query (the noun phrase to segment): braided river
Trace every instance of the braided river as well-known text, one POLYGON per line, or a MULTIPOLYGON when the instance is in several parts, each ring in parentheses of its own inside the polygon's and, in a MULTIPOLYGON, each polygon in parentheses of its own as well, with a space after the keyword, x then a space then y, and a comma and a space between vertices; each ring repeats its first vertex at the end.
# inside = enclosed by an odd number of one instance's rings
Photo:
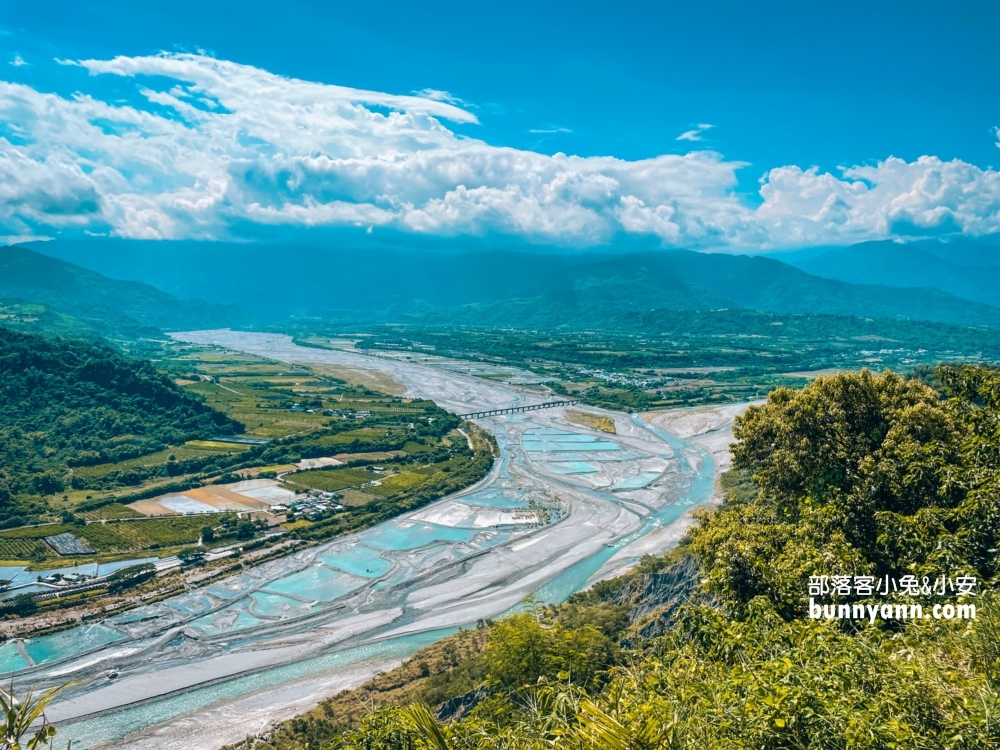
MULTIPOLYGON (((561 407, 476 420, 495 436, 501 453, 490 474, 476 485, 391 521, 257 566, 209 586, 54 635, 6 644, 0 649, 2 680, 44 686, 76 681, 47 714, 59 726, 58 745, 73 740, 72 748, 121 747, 151 749, 213 750, 313 707, 324 697, 354 686, 399 664, 421 648, 457 630, 517 609, 527 598, 554 603, 633 564, 642 554, 666 550, 690 520, 689 510, 712 499, 718 459, 704 441, 659 419, 600 412, 615 419, 616 435, 597 432, 568 422, 561 407), (120 676, 110 681, 104 674, 113 667, 120 676)), ((537 384, 476 377, 475 368, 441 364, 298 346, 285 335, 215 330, 172 334, 180 341, 215 345, 284 362, 366 370, 402 383, 406 396, 427 398, 456 413, 547 402, 556 398, 537 384)), ((729 417, 709 426, 724 442, 729 417)))

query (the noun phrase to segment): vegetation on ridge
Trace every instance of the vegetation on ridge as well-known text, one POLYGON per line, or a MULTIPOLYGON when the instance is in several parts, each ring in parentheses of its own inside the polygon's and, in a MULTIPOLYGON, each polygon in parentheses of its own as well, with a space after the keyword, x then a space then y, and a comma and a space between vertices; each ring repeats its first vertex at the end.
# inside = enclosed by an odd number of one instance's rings
MULTIPOLYGON (((369 750, 565 748, 664 749, 790 748, 872 750, 908 747, 955 750, 994 747, 1000 742, 1000 603, 988 587, 996 580, 1000 506, 1000 372, 978 367, 941 368, 929 377, 906 380, 894 374, 849 373, 821 379, 799 392, 780 390, 739 420, 726 504, 703 519, 674 554, 696 558, 705 584, 684 609, 664 613, 663 562, 618 582, 606 582, 562 607, 519 614, 490 627, 486 646, 450 669, 469 677, 475 663, 483 675, 476 688, 437 707, 437 718, 420 709, 374 703, 345 723, 337 714, 325 717, 336 733, 316 732, 315 712, 247 745, 257 748, 355 748, 369 750), (806 612, 810 575, 977 576, 976 619, 889 621, 812 619, 806 612)), ((915 598, 899 590, 884 596, 851 601, 909 603, 915 598)), ((404 690, 394 696, 406 701, 429 701, 430 693, 404 690)))

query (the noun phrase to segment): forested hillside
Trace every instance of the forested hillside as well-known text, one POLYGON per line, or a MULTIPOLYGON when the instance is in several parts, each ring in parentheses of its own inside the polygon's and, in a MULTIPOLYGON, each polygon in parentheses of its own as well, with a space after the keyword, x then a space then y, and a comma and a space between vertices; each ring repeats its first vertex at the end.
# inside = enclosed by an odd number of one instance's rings
POLYGON ((671 566, 650 559, 626 579, 602 584, 555 609, 536 608, 488 627, 488 637, 458 637, 450 647, 419 653, 397 675, 410 674, 405 685, 390 673, 245 747, 302 748, 605 748, 617 750, 762 748, 961 749, 996 747, 1000 739, 1000 608, 989 586, 997 579, 1000 536, 1000 373, 989 368, 944 368, 909 379, 860 372, 819 379, 801 391, 778 390, 761 406, 751 407, 737 425, 733 472, 727 475, 728 500, 720 510, 705 516, 673 555, 685 561, 671 566), (893 590, 832 595, 823 601, 877 606, 922 604, 927 618, 817 619, 808 614, 810 576, 827 576, 916 577, 916 582, 976 577, 974 593, 893 590), (931 619, 934 601, 976 605, 974 619, 931 619), (684 566, 698 565, 685 584, 684 566))
POLYGON ((166 445, 219 432, 242 431, 242 426, 183 390, 146 362, 128 359, 104 345, 86 341, 43 337, 0 328, 0 527, 27 523, 38 507, 16 501, 14 496, 44 495, 63 491, 68 467, 118 461, 162 449, 166 445))
POLYGON ((226 306, 189 299, 179 299, 147 284, 109 278, 96 272, 17 245, 0 248, 0 297, 23 303, 39 304, 75 319, 80 327, 92 330, 103 336, 127 338, 156 334, 159 329, 175 330, 233 324, 244 320, 245 316, 233 305, 226 306))

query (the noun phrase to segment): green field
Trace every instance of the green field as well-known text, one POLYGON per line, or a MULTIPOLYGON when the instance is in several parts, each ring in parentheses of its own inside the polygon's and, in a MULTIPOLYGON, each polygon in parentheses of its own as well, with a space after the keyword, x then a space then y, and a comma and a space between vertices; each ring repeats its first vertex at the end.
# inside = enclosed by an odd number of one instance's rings
POLYGON ((331 492, 335 492, 350 487, 354 487, 379 478, 377 474, 360 469, 344 468, 337 468, 333 469, 321 469, 298 472, 285 478, 284 482, 292 488, 305 489, 314 489, 331 492))
POLYGON ((0 559, 15 560, 26 560, 39 550, 48 558, 57 558, 56 553, 43 542, 41 538, 67 532, 72 533, 92 547, 98 554, 109 553, 135 552, 164 549, 197 542, 204 527, 217 525, 224 514, 188 516, 135 520, 124 519, 90 523, 84 526, 70 525, 53 525, 31 528, 13 529, 0 532, 0 559))

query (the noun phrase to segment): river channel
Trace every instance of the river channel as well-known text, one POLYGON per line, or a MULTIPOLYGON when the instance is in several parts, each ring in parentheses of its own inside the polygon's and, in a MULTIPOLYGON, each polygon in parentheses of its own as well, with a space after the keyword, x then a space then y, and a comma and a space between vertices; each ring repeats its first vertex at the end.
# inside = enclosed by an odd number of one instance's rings
MULTIPOLYGON (((496 437, 502 455, 489 476, 477 485, 410 514, 245 571, 214 585, 51 636, 5 645, 0 651, 2 678, 45 685, 77 680, 49 713, 59 727, 59 746, 71 739, 77 749, 101 747, 212 749, 259 731, 399 663, 420 648, 462 627, 515 610, 528 597, 554 603, 632 561, 628 551, 653 531, 672 524, 711 497, 716 469, 711 455, 698 443, 663 431, 637 417, 606 412, 615 419, 616 434, 606 434, 568 423, 561 407, 477 420, 496 437), (108 681, 104 672, 113 667, 120 677, 108 681)), ((540 388, 483 379, 454 366, 382 357, 296 346, 288 336, 220 330, 173 334, 180 341, 217 345, 290 363, 323 364, 375 371, 403 383, 405 395, 424 397, 458 413, 553 400, 540 388)))

